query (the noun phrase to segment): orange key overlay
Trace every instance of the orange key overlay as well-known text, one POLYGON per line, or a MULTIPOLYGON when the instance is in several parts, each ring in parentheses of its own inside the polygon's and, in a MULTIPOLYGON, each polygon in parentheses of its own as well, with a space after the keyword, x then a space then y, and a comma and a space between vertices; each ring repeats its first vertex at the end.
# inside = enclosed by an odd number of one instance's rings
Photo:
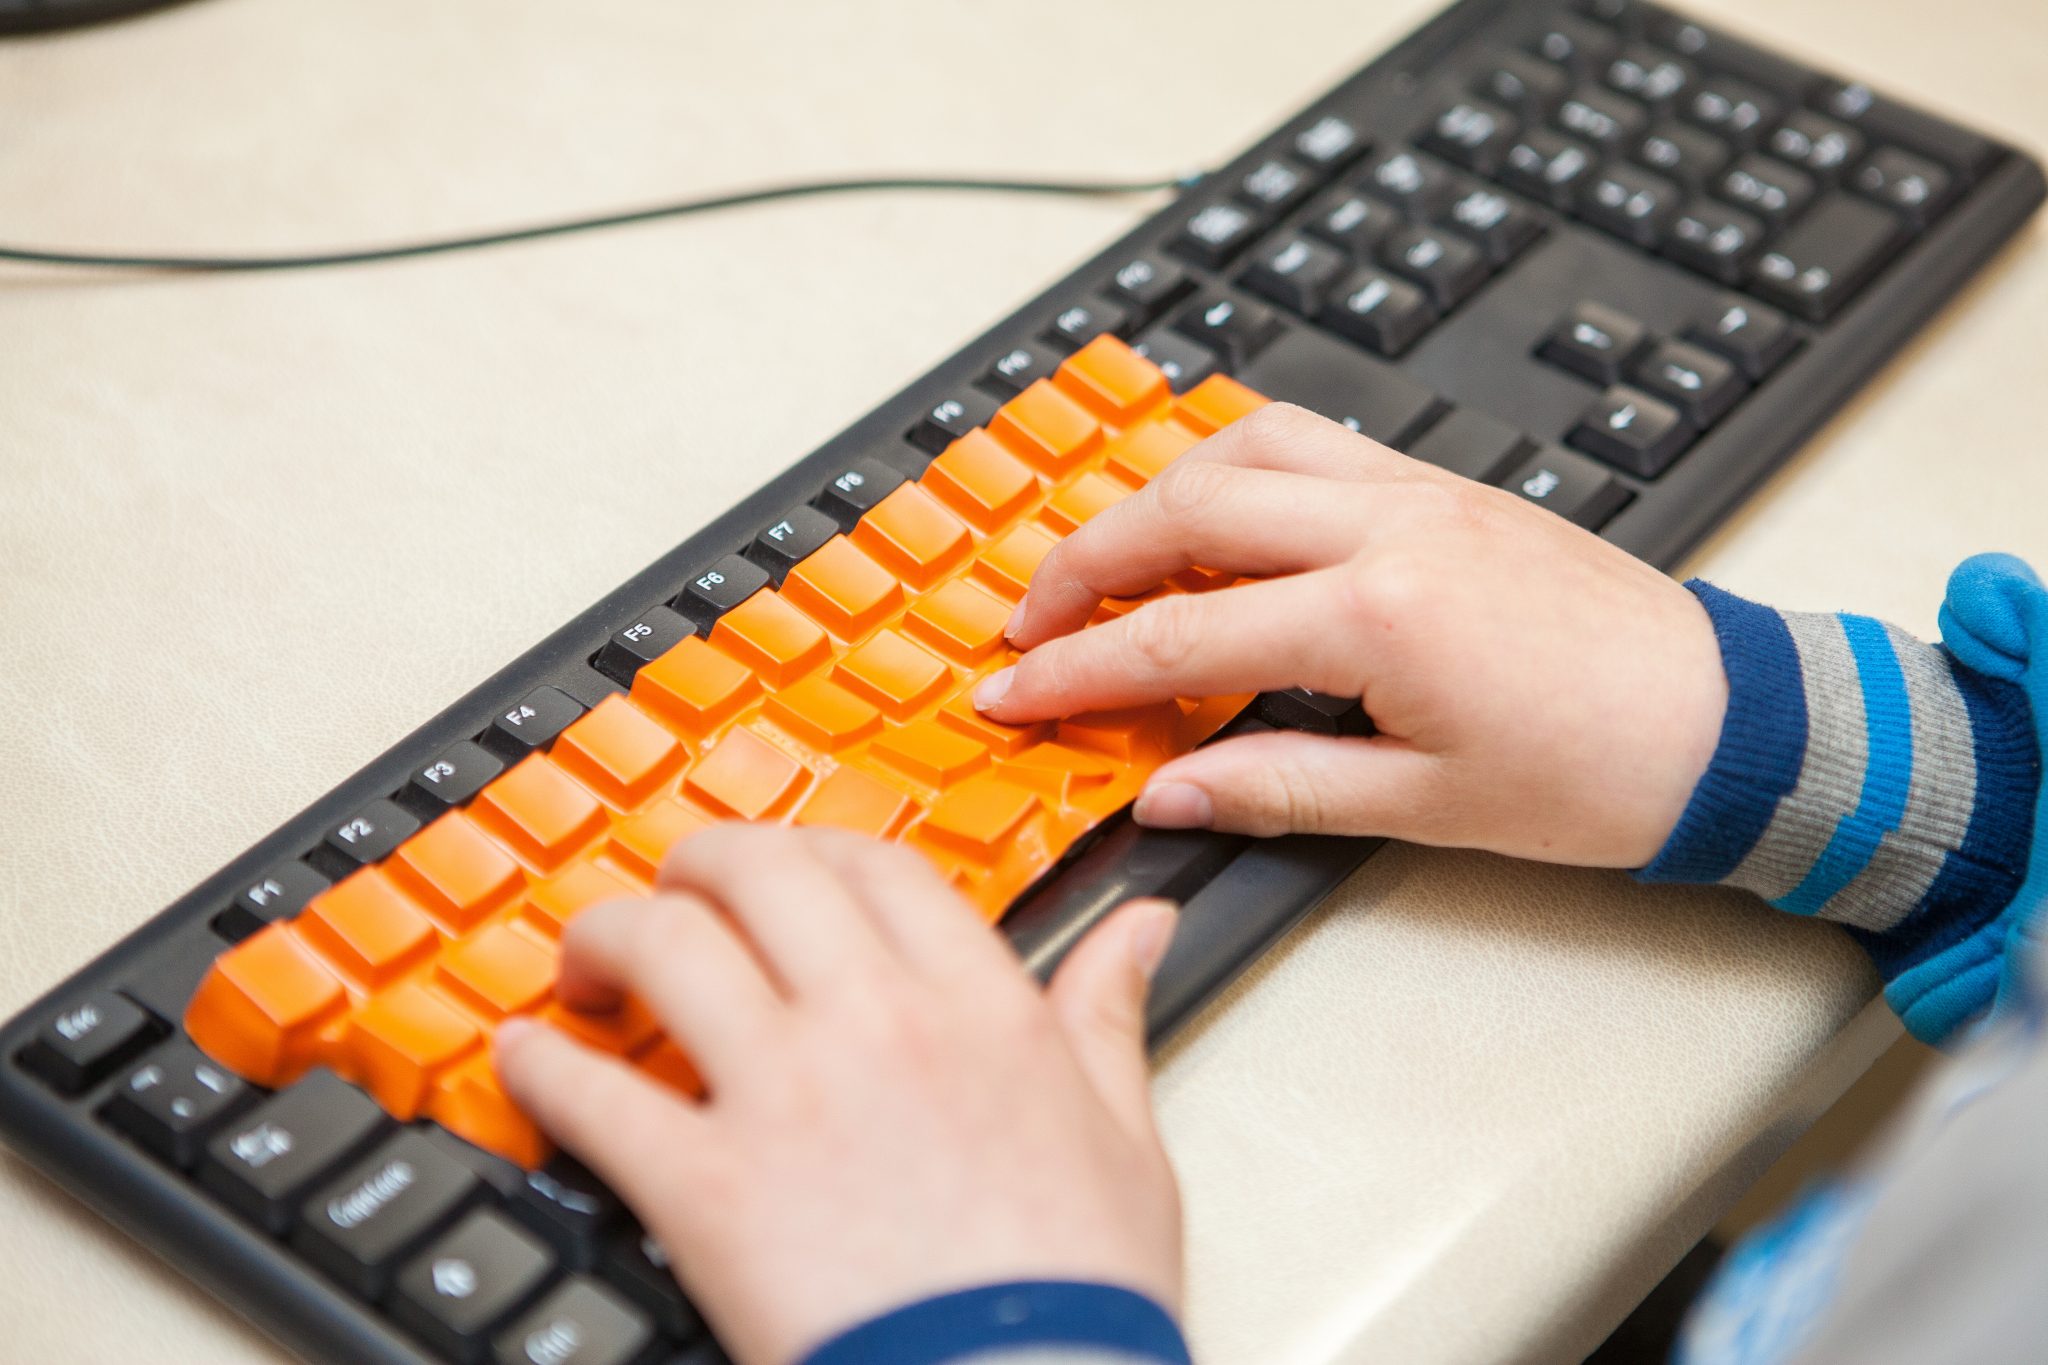
MULTIPOLYGON (((577 1015, 552 1000, 561 932, 589 904, 651 889, 667 847, 696 829, 732 817, 834 826, 904 843, 924 853, 992 921, 1091 828, 1129 803, 1154 769, 1215 733, 1249 697, 1180 702, 1020 727, 986 721, 968 701, 976 681, 1017 658, 1001 631, 1037 565, 1062 536, 1140 488, 1196 442, 1266 401, 1221 375, 1176 397, 1155 365, 1104 335, 1017 396, 786 576, 638 670, 629 693, 613 695, 487 785, 467 808, 439 816, 385 859, 324 890, 295 918, 269 926, 217 957, 191 1003, 185 1023, 198 1046, 251 1081, 276 1088, 321 1065, 362 1086, 399 1119, 424 1116, 487 1149, 531 1166, 547 1158, 549 1144, 500 1089, 488 1053, 494 1027, 511 1014, 536 1014, 689 1094, 701 1088, 688 1059, 635 1000, 608 1016, 577 1015)), ((1146 596, 1201 589, 1221 576, 1189 573, 1146 596)))

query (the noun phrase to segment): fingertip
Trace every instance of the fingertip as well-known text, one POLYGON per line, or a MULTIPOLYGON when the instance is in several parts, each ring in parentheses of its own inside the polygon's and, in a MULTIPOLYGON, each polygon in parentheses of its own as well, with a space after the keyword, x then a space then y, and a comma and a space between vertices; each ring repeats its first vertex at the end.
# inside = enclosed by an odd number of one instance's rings
POLYGON ((1178 928, 1179 908, 1176 903, 1162 898, 1147 898, 1126 911, 1134 920, 1129 937, 1130 952, 1143 978, 1149 982, 1156 974, 1178 928))

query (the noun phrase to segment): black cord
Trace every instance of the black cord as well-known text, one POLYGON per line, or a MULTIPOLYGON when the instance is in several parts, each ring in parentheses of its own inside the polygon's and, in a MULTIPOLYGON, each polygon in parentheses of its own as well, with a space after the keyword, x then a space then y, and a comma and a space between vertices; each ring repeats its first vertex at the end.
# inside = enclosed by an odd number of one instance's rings
POLYGON ((294 255, 250 256, 205 256, 102 254, 0 246, 0 260, 53 266, 197 272, 285 270, 368 263, 459 251, 673 218, 704 212, 811 195, 876 191, 982 191, 1094 197, 1111 197, 1185 187, 1197 182, 1199 174, 1145 181, 1071 181, 935 176, 863 177, 787 183, 609 214, 467 236, 384 247, 294 255))

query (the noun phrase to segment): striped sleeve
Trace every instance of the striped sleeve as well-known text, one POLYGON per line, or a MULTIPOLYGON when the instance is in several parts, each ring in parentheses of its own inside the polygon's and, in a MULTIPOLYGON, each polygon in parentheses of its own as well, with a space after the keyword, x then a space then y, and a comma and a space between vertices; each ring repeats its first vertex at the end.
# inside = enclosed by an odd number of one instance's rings
POLYGON ((1695 581, 1689 584, 1714 622, 1729 683, 1728 709, 1717 751, 1664 850, 1637 875, 1652 881, 1720 882, 1749 889, 1783 910, 1842 922, 1867 950, 1887 982, 1887 998, 1916 1035, 1939 1040, 1985 1010, 1998 987, 2007 911, 2026 879, 2042 760, 2032 710, 2021 686, 1964 668, 1951 653, 1870 618, 1845 614, 1781 613, 1695 581))
POLYGON ((1099 1283, 1072 1281, 1020 1281, 988 1285, 938 1295, 897 1308, 843 1332, 806 1355, 800 1365, 1102 1365, 1190 1365, 1188 1350, 1174 1319, 1155 1300, 1128 1289, 1099 1283))

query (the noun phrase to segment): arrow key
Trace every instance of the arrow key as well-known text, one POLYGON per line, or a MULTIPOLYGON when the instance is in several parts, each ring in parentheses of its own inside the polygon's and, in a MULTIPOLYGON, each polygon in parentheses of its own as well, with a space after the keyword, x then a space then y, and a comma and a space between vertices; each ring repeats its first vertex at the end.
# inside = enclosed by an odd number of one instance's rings
POLYGON ((1664 341, 1635 363, 1631 376, 1633 383, 1644 391, 1675 406, 1692 427, 1703 430, 1713 425, 1733 407, 1747 389, 1747 383, 1728 359, 1684 342, 1664 341))
POLYGON ((1571 444, 1640 477, 1653 478, 1664 471, 1690 443, 1695 433, 1674 407, 1642 391, 1622 384, 1609 387, 1584 413, 1567 438, 1571 444))

